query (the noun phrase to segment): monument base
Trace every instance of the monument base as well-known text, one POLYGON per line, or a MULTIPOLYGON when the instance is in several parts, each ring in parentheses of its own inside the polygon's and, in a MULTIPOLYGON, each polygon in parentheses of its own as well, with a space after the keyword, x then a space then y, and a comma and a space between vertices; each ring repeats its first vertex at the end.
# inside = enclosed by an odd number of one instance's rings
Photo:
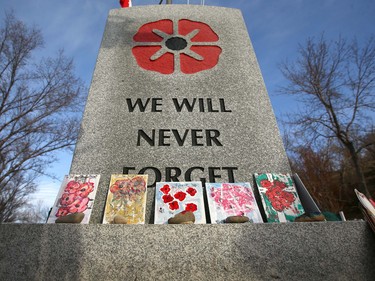
POLYGON ((375 274, 375 237, 366 222, 360 221, 342 222, 272 224, 202 225, 75 225, 71 224, 61 225, 48 224, 34 225, 5 224, 0 226, 0 275, 2 280, 216 280, 371 280, 375 274))

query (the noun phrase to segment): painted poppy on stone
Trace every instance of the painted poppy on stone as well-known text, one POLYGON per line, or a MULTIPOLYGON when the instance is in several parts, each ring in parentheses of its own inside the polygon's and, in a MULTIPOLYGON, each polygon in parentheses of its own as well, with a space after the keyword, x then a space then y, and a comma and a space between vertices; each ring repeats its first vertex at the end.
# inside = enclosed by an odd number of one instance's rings
POLYGON ((148 23, 141 26, 133 38, 137 45, 133 47, 132 52, 139 66, 143 69, 158 72, 164 74, 171 74, 177 72, 181 72, 185 74, 192 74, 215 67, 218 63, 222 49, 217 44, 219 38, 209 25, 202 22, 193 21, 185 19, 179 20, 176 27, 172 20, 166 19, 148 23))

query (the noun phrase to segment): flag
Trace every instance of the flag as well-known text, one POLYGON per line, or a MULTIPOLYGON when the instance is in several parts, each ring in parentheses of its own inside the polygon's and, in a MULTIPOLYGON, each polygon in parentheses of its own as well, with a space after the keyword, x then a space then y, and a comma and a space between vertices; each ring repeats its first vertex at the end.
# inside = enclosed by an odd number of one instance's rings
POLYGON ((371 202, 372 201, 374 201, 372 199, 368 200, 366 196, 355 189, 355 192, 360 202, 360 208, 363 214, 365 219, 369 224, 375 234, 375 208, 371 202))
POLYGON ((121 0, 119 1, 122 8, 125 8, 132 7, 132 1, 130 0, 121 0))
POLYGON ((375 208, 365 195, 360 192, 356 189, 355 188, 355 192, 361 204, 366 210, 373 219, 375 224, 375 208))

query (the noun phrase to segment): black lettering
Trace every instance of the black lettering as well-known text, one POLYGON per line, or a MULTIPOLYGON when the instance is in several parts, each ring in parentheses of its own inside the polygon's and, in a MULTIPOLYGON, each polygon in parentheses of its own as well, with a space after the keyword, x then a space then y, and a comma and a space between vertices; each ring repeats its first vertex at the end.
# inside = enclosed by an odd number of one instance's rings
POLYGON ((219 110, 217 110, 213 109, 212 100, 211 98, 207 98, 207 104, 208 112, 219 112, 219 110))
POLYGON ((202 143, 198 143, 197 139, 202 139, 203 137, 202 135, 198 135, 198 133, 204 131, 199 129, 198 130, 192 129, 191 132, 192 142, 192 146, 201 146, 205 145, 202 143))
POLYGON ((135 167, 123 167, 123 174, 130 174, 132 173, 128 171, 132 170, 135 170, 135 167))
POLYGON ((169 143, 165 143, 165 139, 169 139, 170 137, 170 135, 166 135, 166 131, 167 132, 171 131, 168 129, 160 129, 159 132, 159 146, 170 146, 170 144, 169 143))
POLYGON ((178 178, 181 174, 181 169, 180 169, 176 167, 166 167, 166 181, 168 182, 172 181, 175 182, 179 182, 179 180, 178 178), (172 171, 174 170, 175 171, 174 175, 172 175, 172 171))
POLYGON ((177 112, 181 112, 184 106, 188 111, 188 112, 192 112, 194 108, 196 100, 196 98, 195 97, 190 105, 190 101, 189 103, 188 99, 184 98, 180 105, 177 98, 174 98, 172 99, 177 112))
POLYGON ((155 131, 153 128, 152 132, 152 136, 150 137, 142 130, 138 130, 137 145, 137 146, 141 146, 140 145, 141 136, 150 146, 155 146, 155 131))
MULTIPOLYGON (((151 185, 149 182, 148 187, 154 187, 156 184, 156 182, 160 182, 161 180, 161 174, 160 170, 154 167, 144 167, 146 168, 142 168, 139 172, 139 174, 146 174, 144 173, 148 170, 152 170, 153 171, 155 175, 155 179, 153 183, 151 185)), ((151 177, 147 178, 150 179, 150 178, 151 177)))
MULTIPOLYGON (((204 168, 202 167, 192 167, 188 169, 185 173, 185 180, 188 181, 192 181, 192 177, 191 176, 193 171, 195 170, 199 170, 203 172, 204 172, 204 168)), ((203 186, 205 185, 206 179, 204 178, 200 178, 200 182, 201 181, 203 186)))
POLYGON ((127 98, 126 100, 129 112, 133 112, 136 107, 139 107, 140 112, 144 112, 147 107, 148 104, 150 100, 148 97, 144 105, 142 101, 139 97, 136 101, 133 106, 132 101, 130 98, 127 98))
POLYGON ((215 170, 221 170, 221 168, 219 167, 208 167, 209 176, 209 180, 211 183, 215 183, 216 182, 215 179, 217 178, 221 178, 221 175, 219 175, 215 174, 215 170))
POLYGON ((150 111, 155 112, 162 112, 162 109, 158 109, 156 108, 162 106, 162 103, 158 103, 158 101, 162 101, 162 98, 152 98, 152 110, 150 111))
POLYGON ((185 132, 182 138, 181 137, 177 129, 172 129, 172 132, 175 137, 177 142, 179 146, 183 146, 184 144, 189 131, 190 130, 185 130, 185 132))
POLYGON ((215 146, 223 146, 219 140, 218 139, 219 135, 220 137, 220 132, 218 130, 214 130, 208 129, 210 130, 206 130, 206 138, 207 146, 212 146, 212 142, 213 142, 217 145, 215 146))
POLYGON ((227 170, 228 172, 228 180, 230 183, 234 183, 235 182, 234 171, 234 170, 238 170, 238 168, 236 167, 222 167, 223 170, 227 170))
POLYGON ((199 99, 199 111, 201 112, 205 112, 204 107, 204 102, 203 98, 199 98, 198 101, 199 99))
POLYGON ((220 107, 220 111, 223 112, 232 112, 231 110, 227 110, 225 107, 225 100, 222 98, 219 99, 220 107))

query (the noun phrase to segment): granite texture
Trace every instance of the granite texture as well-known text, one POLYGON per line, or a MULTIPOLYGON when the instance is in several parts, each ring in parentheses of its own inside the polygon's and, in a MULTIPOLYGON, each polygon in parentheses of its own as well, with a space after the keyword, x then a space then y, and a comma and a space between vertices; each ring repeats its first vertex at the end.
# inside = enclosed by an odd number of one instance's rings
POLYGON ((101 225, 97 224, 81 225, 0 225, 0 272, 1 280, 91 280, 225 280, 333 280, 348 281, 372 280, 375 275, 375 236, 365 222, 361 221, 344 222, 270 224, 206 225, 101 225))
MULTIPOLYGON (((206 6, 183 5, 136 6, 130 9, 119 9, 110 11, 96 65, 81 127, 80 135, 73 158, 70 173, 85 174, 101 174, 101 179, 90 223, 101 223, 110 178, 111 174, 123 173, 123 166, 136 167, 128 173, 138 173, 142 167, 155 167, 161 171, 162 176, 161 180, 165 181, 166 167, 177 167, 183 172, 178 181, 185 181, 184 173, 191 167, 203 167, 204 171, 195 170, 192 174, 192 180, 209 179, 208 167, 216 167, 215 173, 220 176, 215 181, 229 181, 228 172, 222 167, 238 167, 234 174, 234 180, 238 182, 248 181, 252 182, 252 174, 256 172, 289 172, 290 169, 270 102, 248 34, 240 10, 206 6), (185 74, 178 72, 168 75, 141 69, 132 54, 132 49, 136 44, 132 38, 143 24, 169 18, 175 23, 182 19, 207 23, 219 37, 217 44, 222 50, 218 63, 214 68, 194 74, 185 74), (171 146, 151 146, 142 140, 137 147, 137 136, 140 129, 148 133, 155 129, 177 129, 181 132, 187 129, 212 129, 220 131, 219 139, 223 146, 193 146, 189 135, 185 146, 180 146, 170 137, 171 146), (224 99, 226 108, 232 112, 199 112, 195 109, 191 112, 184 111, 178 112, 174 109, 172 98, 211 98, 215 107, 219 106, 218 99, 224 99), (131 112, 127 109, 126 98, 137 99, 162 98, 162 112, 131 112)), ((149 200, 147 217, 152 218, 152 199, 149 200)), ((154 182, 155 174, 148 169, 149 182, 154 182)), ((154 194, 151 187, 149 194, 154 194)))

